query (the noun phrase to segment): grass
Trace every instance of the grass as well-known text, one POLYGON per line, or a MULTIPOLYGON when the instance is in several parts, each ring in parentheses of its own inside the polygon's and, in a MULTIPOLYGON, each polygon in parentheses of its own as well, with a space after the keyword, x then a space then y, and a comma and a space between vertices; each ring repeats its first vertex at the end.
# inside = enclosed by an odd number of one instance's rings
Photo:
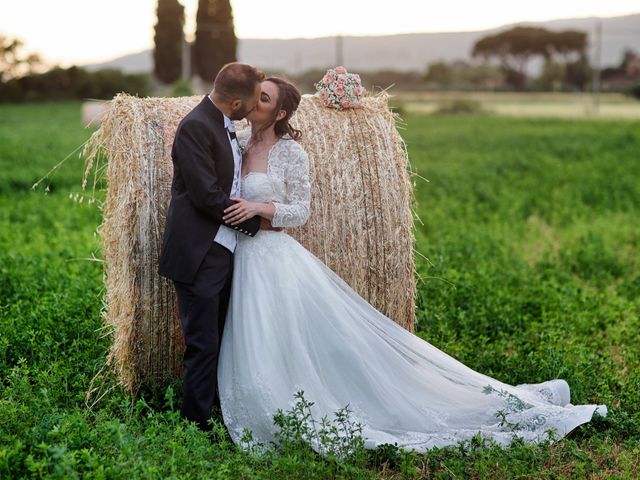
POLYGON ((100 316, 103 295, 102 268, 95 230, 102 215, 97 207, 68 198, 80 190, 82 163, 74 154, 52 178, 48 194, 30 189, 34 182, 87 138, 90 132, 81 128, 79 103, 0 106, 0 478, 622 478, 638 477, 640 448, 640 232, 637 221, 640 208, 639 122, 505 118, 483 115, 432 116, 407 113, 404 134, 415 169, 430 182, 415 178, 420 222, 416 222, 417 247, 419 275, 418 334, 475 369, 509 383, 533 382, 562 377, 572 386, 572 403, 606 403, 610 414, 586 424, 552 445, 531 446, 517 443, 505 449, 475 441, 421 455, 383 447, 341 462, 322 458, 290 439, 284 448, 260 459, 237 450, 219 421, 208 436, 178 416, 180 394, 174 385, 157 394, 128 399, 107 375, 103 384, 90 382, 101 368, 108 343, 100 316), (95 387, 104 395, 98 402, 85 400, 86 392, 95 387))

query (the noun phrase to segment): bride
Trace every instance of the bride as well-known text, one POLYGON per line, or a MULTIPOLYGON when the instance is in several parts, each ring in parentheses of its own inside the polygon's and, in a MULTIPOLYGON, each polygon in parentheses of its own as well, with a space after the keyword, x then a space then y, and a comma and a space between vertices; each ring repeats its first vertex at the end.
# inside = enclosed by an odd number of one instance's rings
MULTIPOLYGON (((605 405, 571 405, 568 383, 559 379, 536 384, 509 385, 471 369, 395 323, 371 306, 321 261, 284 231, 261 230, 253 237, 240 236, 234 258, 232 292, 219 356, 218 383, 223 419, 235 444, 241 444, 244 428, 252 432, 253 445, 276 443, 274 413, 292 408, 294 394, 302 389, 315 418, 329 417, 347 404, 360 424, 366 449, 387 443, 420 452, 452 444, 479 434, 507 446, 516 435, 531 444, 549 439, 552 431, 561 437, 592 418, 594 411, 606 416, 605 405)), ((225 210, 225 221, 236 224, 257 214, 276 227, 294 227, 304 224, 309 217, 310 193, 308 156, 297 141, 302 134, 288 123, 300 101, 300 92, 288 81, 273 77, 262 82, 260 101, 247 117, 252 127, 237 133, 244 152, 239 202, 225 210)))

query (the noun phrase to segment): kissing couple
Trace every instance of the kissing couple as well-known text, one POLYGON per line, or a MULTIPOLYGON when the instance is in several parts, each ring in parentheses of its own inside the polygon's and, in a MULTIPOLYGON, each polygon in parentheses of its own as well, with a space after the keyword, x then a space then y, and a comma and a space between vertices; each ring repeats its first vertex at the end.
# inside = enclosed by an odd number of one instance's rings
POLYGON ((173 173, 172 190, 159 261, 159 274, 174 282, 185 345, 181 415, 208 431, 213 409, 219 409, 233 442, 241 446, 245 428, 252 432, 253 445, 276 443, 274 414, 291 406, 295 391, 304 391, 318 419, 349 404, 361 427, 366 449, 388 444, 420 452, 457 443, 478 434, 506 446, 517 436, 530 443, 547 440, 551 429, 562 437, 597 413, 607 415, 605 405, 571 405, 569 385, 562 379, 512 386, 473 370, 381 314, 328 267, 285 231, 304 224, 310 217, 311 196, 308 155, 298 141, 306 134, 289 123, 301 100, 301 93, 289 80, 268 76, 251 65, 234 62, 224 65, 215 78, 212 91, 179 122, 172 148, 173 173), (246 119, 251 127, 236 132, 233 121, 246 119))

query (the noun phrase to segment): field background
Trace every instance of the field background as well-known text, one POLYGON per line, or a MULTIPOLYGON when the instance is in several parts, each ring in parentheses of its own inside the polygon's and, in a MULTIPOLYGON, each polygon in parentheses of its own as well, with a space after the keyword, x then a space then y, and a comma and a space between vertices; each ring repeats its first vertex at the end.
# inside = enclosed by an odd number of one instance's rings
POLYGON ((640 102, 631 100, 628 96, 618 93, 601 93, 597 98, 589 92, 535 92, 524 93, 512 92, 484 92, 476 91, 464 92, 454 91, 448 92, 437 92, 400 93, 395 97, 399 103, 403 104, 407 111, 418 113, 433 113, 442 104, 446 104, 452 101, 463 101, 475 103, 479 108, 488 112, 505 116, 528 117, 544 117, 580 119, 617 119, 640 120, 640 102))
MULTIPOLYGON (((103 364, 110 340, 100 318, 104 291, 97 228, 102 216, 97 204, 71 199, 80 191, 82 160, 74 153, 53 177, 34 192, 33 183, 88 138, 91 131, 81 127, 80 102, 0 106, 0 478, 608 478, 638 478, 640 446, 640 122, 636 120, 592 119, 569 120, 552 116, 524 118, 478 114, 444 116, 428 114, 429 108, 412 108, 430 101, 417 99, 406 104, 401 133, 407 142, 412 165, 424 179, 415 177, 417 203, 418 335, 475 369, 509 383, 535 382, 561 377, 572 386, 572 403, 607 403, 611 414, 581 427, 554 445, 483 448, 478 442, 419 455, 382 450, 357 461, 333 464, 300 449, 283 451, 263 459, 250 458, 234 449, 221 424, 208 437, 178 416, 179 393, 174 386, 156 396, 130 400, 116 386, 110 375, 90 383, 103 364), (103 397, 85 401, 86 392, 93 387, 103 397)), ((638 104, 622 107, 637 113, 638 104)))

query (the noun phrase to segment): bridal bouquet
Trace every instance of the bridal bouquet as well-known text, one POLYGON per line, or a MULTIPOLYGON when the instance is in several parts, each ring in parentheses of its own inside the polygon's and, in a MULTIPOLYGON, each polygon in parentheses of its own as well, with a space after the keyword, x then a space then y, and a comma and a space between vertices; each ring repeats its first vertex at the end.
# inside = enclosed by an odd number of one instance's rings
POLYGON ((359 75, 350 73, 342 66, 328 70, 320 82, 315 84, 318 94, 323 101, 325 106, 342 110, 358 106, 365 90, 362 86, 359 75))

